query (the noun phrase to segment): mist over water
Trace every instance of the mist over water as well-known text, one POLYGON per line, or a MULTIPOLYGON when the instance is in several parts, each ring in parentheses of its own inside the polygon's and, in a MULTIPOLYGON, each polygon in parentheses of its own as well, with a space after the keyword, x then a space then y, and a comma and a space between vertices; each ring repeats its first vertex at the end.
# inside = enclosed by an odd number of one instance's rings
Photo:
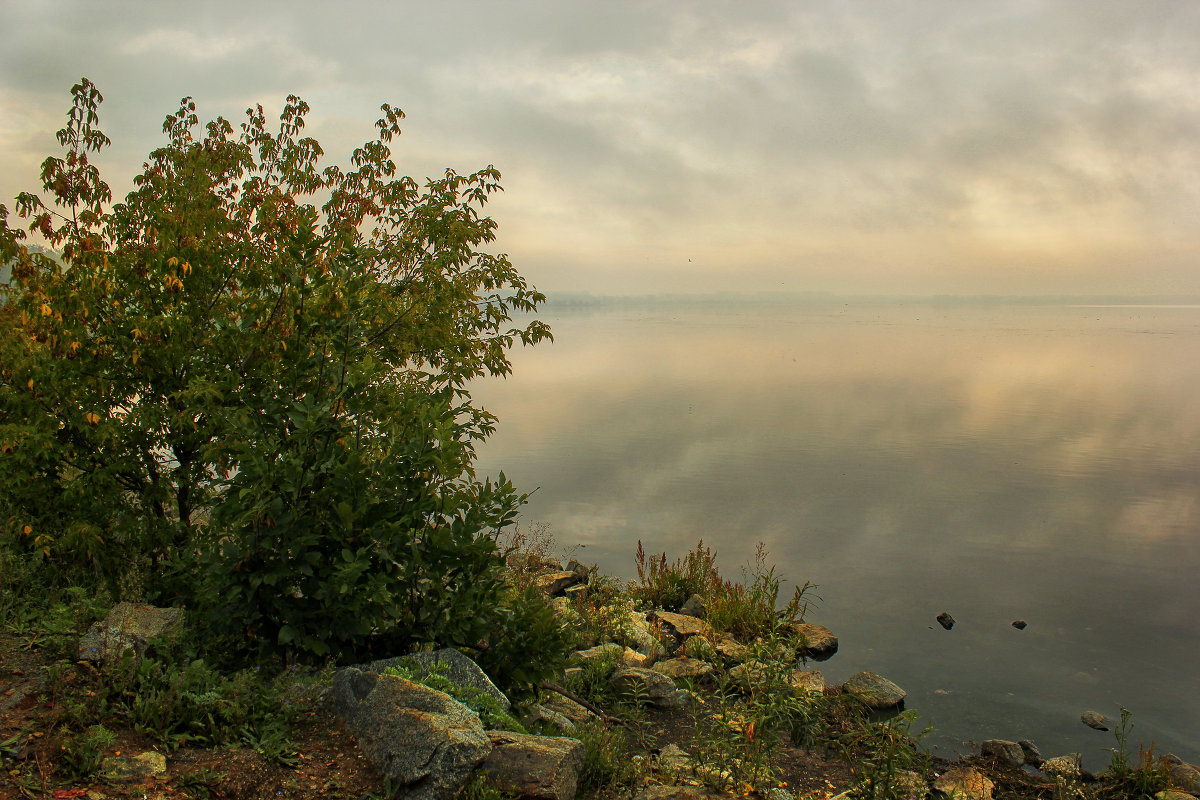
POLYGON ((675 557, 702 540, 715 549, 724 574, 734 578, 762 541, 785 578, 817 583, 822 600, 809 620, 830 626, 841 639, 840 653, 819 667, 831 683, 867 668, 893 679, 909 692, 908 704, 936 725, 929 742, 943 755, 969 751, 969 740, 1033 738, 1046 756, 1082 750, 1087 769, 1101 770, 1116 740, 1079 723, 1079 713, 1090 708, 1117 719, 1121 705, 1133 710, 1134 740, 1200 760, 1200 306, 973 305, 829 302, 792 305, 549 309, 555 344, 515 352, 513 376, 476 384, 475 398, 501 418, 497 433, 481 450, 480 471, 505 473, 523 490, 537 489, 522 518, 547 524, 560 545, 611 574, 633 578, 636 541, 675 557), (958 622, 947 632, 933 619, 944 610, 958 622))

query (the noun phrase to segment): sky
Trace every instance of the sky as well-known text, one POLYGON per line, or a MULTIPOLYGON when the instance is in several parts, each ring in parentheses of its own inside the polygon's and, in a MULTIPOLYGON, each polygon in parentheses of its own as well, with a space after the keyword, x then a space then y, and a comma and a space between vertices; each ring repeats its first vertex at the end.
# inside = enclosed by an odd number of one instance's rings
POLYGON ((543 291, 606 294, 740 291, 829 292, 851 294, 1200 294, 1200 5, 1192 0, 1005 2, 795 0, 662 2, 517 0, 416 2, 0 0, 0 202, 12 209, 16 192, 37 189, 39 162, 58 148, 53 134, 65 121, 71 85, 86 75, 104 94, 100 126, 114 141, 97 162, 118 197, 127 192, 147 153, 162 143, 161 123, 185 95, 195 98, 202 121, 220 115, 236 122, 256 102, 277 115, 288 93, 311 104, 307 132, 322 142, 328 163, 346 164, 353 148, 371 138, 382 102, 408 114, 394 154, 401 171, 417 178, 496 165, 506 191, 488 207, 501 226, 495 246, 543 291))

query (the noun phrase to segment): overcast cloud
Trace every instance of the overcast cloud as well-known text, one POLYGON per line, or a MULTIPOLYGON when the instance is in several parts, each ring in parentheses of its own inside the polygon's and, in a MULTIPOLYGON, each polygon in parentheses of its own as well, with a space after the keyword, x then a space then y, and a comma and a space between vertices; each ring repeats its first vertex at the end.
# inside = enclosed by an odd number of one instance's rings
POLYGON ((87 75, 106 95, 100 123, 115 143, 100 163, 115 191, 126 192, 146 153, 160 142, 161 121, 185 94, 195 97, 202 116, 236 118, 255 101, 277 110, 288 92, 312 104, 309 129, 336 162, 371 134, 380 103, 391 102, 409 115, 396 155, 402 169, 417 176, 497 165, 507 190, 491 210, 502 226, 499 244, 540 288, 605 293, 770 289, 876 293, 1200 293, 1200 5, 1189 0, 1137 2, 677 2, 285 2, 52 2, 0 0, 0 203, 36 186, 39 162, 55 148, 72 83, 87 75))

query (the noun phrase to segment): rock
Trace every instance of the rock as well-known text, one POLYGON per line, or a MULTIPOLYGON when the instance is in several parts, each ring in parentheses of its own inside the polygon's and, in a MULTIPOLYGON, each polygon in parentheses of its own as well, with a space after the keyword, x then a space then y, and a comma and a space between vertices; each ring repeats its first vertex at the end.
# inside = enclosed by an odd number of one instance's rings
POLYGON ((893 786, 897 791, 897 796, 909 800, 922 800, 929 796, 929 786, 924 776, 917 772, 906 770, 898 770, 893 786))
POLYGON ((748 661, 731 668, 728 672, 729 679, 742 692, 747 693, 766 682, 768 665, 759 661, 748 661))
POLYGON ((706 615, 706 605, 703 599, 698 594, 693 594, 689 599, 682 604, 678 610, 678 613, 687 616, 691 616, 700 619, 704 619, 706 615))
POLYGON ((716 662, 720 660, 720 655, 714 647, 707 637, 698 635, 688 639, 681 649, 684 655, 690 658, 712 662, 716 662))
POLYGON ((795 623, 790 626, 796 640, 797 646, 796 656, 800 658, 806 658, 818 661, 826 661, 838 651, 838 638, 826 627, 819 625, 804 623, 795 623))
POLYGON ((1016 620, 1011 623, 1013 627, 1019 630, 1024 630, 1027 626, 1026 621, 1022 620, 1016 620))
POLYGON ((471 658, 460 652, 451 648, 444 648, 431 652, 415 652, 405 656, 374 661, 357 668, 361 670, 382 673, 389 667, 402 666, 415 666, 418 671, 418 677, 423 678, 432 671, 438 672, 457 685, 474 688, 489 694, 498 701, 504 711, 508 711, 512 705, 506 696, 471 658))
POLYGON ((126 783, 138 782, 147 777, 164 774, 167 768, 167 760, 164 754, 153 751, 146 751, 133 756, 120 755, 103 758, 101 769, 101 775, 106 780, 115 782, 126 783))
POLYGON ((671 659, 657 662, 651 667, 654 671, 659 672, 673 680, 686 679, 699 683, 704 682, 712 682, 714 675, 714 669, 712 665, 705 661, 684 657, 678 657, 671 659))
POLYGON ((785 788, 779 787, 772 787, 765 790, 763 794, 767 800, 795 800, 795 796, 785 788))
POLYGON ((645 703, 664 708, 682 705, 689 697, 688 693, 680 691, 671 679, 664 675, 649 669, 630 667, 616 670, 610 677, 610 681, 618 693, 645 703))
POLYGON ((741 663, 747 659, 749 652, 748 648, 729 636, 722 636, 713 646, 717 653, 723 660, 726 664, 741 663))
POLYGON ((647 658, 637 651, 616 643, 606 643, 589 649, 575 652, 575 656, 587 663, 608 658, 615 659, 616 666, 637 667, 642 667, 647 658))
POLYGON ((1019 743, 1006 740, 992 739, 983 742, 981 746, 982 755, 995 758, 999 761, 1020 767, 1025 763, 1025 751, 1019 743))
POLYGON ((541 705, 548 710, 561 715, 573 723, 579 724, 596 717, 594 713, 578 703, 564 696, 552 692, 541 705))
POLYGON ((580 562, 575 559, 570 559, 564 570, 572 572, 579 576, 581 582, 588 583, 590 576, 590 569, 580 562))
POLYGON ((1080 753, 1073 753, 1056 757, 1043 761, 1039 768, 1044 773, 1052 777, 1059 777, 1067 779, 1078 778, 1081 774, 1082 757, 1080 753))
POLYGON ((622 627, 623 631, 633 643, 638 651, 647 656, 662 649, 661 645, 644 613, 634 611, 630 611, 622 627))
POLYGON ((1174 789, 1166 789, 1155 794, 1155 800, 1196 800, 1196 796, 1190 793, 1181 791, 1174 789))
POLYGON ((660 768, 677 772, 690 772, 692 765, 691 759, 688 753, 675 744, 671 743, 662 748, 659 753, 657 759, 660 768))
POLYGON ((566 588, 581 583, 581 578, 577 573, 566 571, 555 571, 536 575, 531 583, 548 596, 561 595, 566 588))
POLYGON ((563 596, 569 600, 581 599, 586 597, 589 590, 587 585, 582 583, 567 587, 563 591, 563 596))
POLYGON ((332 690, 333 708, 368 758, 387 776, 397 782, 407 800, 451 800, 466 783, 475 769, 482 764, 492 749, 491 741, 483 729, 476 714, 447 695, 412 681, 349 667, 335 673, 332 690))
POLYGON ((934 786, 937 791, 956 800, 991 800, 995 784, 980 771, 972 767, 955 767, 936 779, 934 786))
POLYGON ((1089 727, 1101 731, 1108 731, 1107 720, 1105 716, 1095 711, 1084 711, 1080 718, 1083 723, 1089 727))
POLYGON ((179 608, 159 608, 145 604, 122 602, 113 607, 103 621, 96 621, 78 640, 78 656, 81 660, 112 663, 119 661, 126 650, 132 650, 136 657, 142 654, 150 640, 158 637, 176 635, 181 629, 183 621, 183 610, 179 608))
POLYGON ((487 735, 493 747, 481 768, 487 772, 491 784, 501 791, 537 800, 572 800, 575 796, 579 777, 584 761, 584 745, 577 739, 562 737, 540 737, 504 731, 488 731, 487 735))
POLYGON ((567 717, 559 712, 549 708, 542 704, 535 704, 529 708, 522 721, 526 728, 533 728, 539 725, 549 726, 563 733, 570 733, 576 730, 576 725, 567 717))
POLYGON ((648 616, 661 634, 671 639, 672 643, 667 645, 667 649, 672 653, 690 637, 698 635, 707 635, 711 633, 709 626, 703 621, 691 616, 663 611, 654 611, 648 616))
POLYGON ((796 670, 791 673, 789 683, 797 693, 804 692, 808 692, 820 694, 824 692, 826 685, 824 678, 821 672, 817 670, 796 670))
POLYGON ((1200 794, 1200 769, 1195 765, 1185 762, 1174 754, 1168 754, 1164 758, 1172 786, 1194 794, 1200 794))
POLYGON ((943 612, 936 616, 937 622, 947 631, 952 629, 955 624, 955 619, 947 612, 943 612))
POLYGON ((1043 759, 1041 754, 1035 743, 1027 739, 1022 739, 1018 743, 1023 752, 1025 763, 1038 768, 1042 764, 1043 759))
POLYGON ((894 708, 902 706, 907 693, 893 682, 877 674, 867 671, 862 671, 852 676, 846 680, 842 687, 843 691, 847 692, 871 708, 880 710, 894 708))

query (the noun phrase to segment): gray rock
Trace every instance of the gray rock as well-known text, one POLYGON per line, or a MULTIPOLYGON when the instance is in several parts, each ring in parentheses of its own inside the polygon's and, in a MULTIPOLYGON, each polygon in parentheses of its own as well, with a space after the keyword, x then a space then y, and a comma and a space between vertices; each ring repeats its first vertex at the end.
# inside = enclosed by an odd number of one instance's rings
POLYGON ((745 661, 749 654, 748 648, 729 636, 723 636, 716 641, 713 646, 720 658, 727 664, 741 663, 745 661))
POLYGON ((768 665, 760 661, 752 660, 734 666, 728 672, 729 679, 741 692, 748 693, 768 680, 768 665))
POLYGON ((1194 794, 1174 789, 1166 789, 1155 794, 1155 800, 1197 800, 1194 794))
POLYGON ((1059 777, 1069 779, 1078 778, 1082 772, 1082 757, 1080 753, 1072 753, 1051 758, 1043 761, 1039 768, 1044 773, 1053 777, 1059 777))
POLYGON ((575 652, 574 656, 585 663, 607 659, 614 659, 615 666, 642 667, 647 658, 635 650, 616 643, 606 643, 584 650, 575 652))
POLYGON ((358 667, 360 670, 381 673, 391 666, 415 665, 418 670, 418 677, 423 678, 432 671, 439 672, 456 684, 481 690, 494 697, 505 711, 509 710, 511 703, 504 693, 498 689, 486 674, 471 658, 460 652, 451 648, 444 648, 431 652, 415 652, 406 656, 379 660, 358 667))
POLYGON ((995 784, 980 771, 972 767, 955 767, 936 779, 934 788, 948 797, 952 797, 956 800, 991 800, 995 784))
POLYGON ((589 590, 587 584, 582 583, 567 587, 563 591, 563 596, 570 600, 586 598, 589 590))
POLYGON ((1096 730, 1103 731, 1108 731, 1106 716, 1095 711, 1084 711, 1080 718, 1085 725, 1096 730))
POLYGON ((690 637, 700 635, 708 636, 712 631, 705 622, 692 616, 659 610, 652 612, 649 616, 660 634, 672 640, 667 649, 673 652, 690 637))
POLYGON ((936 616, 937 622, 946 630, 951 630, 955 624, 955 619, 947 612, 943 612, 936 616))
POLYGON ((1200 770, 1197 766, 1184 761, 1174 754, 1168 754, 1164 759, 1173 786, 1193 794, 1200 794, 1200 770))
POLYGON ((552 692, 541 705, 551 711, 561 715, 572 722, 577 724, 582 723, 590 719, 596 718, 595 714, 583 706, 568 698, 552 692))
POLYGON ((1024 755, 1025 762, 1030 765, 1035 767, 1039 767, 1043 761, 1041 753, 1033 741, 1026 739, 1021 739, 1018 743, 1022 750, 1024 755))
POLYGON ((654 671, 659 672, 674 680, 685 679, 691 680, 697 683, 703 683, 712 682, 714 675, 714 668, 709 662, 685 657, 678 657, 671 659, 657 662, 651 667, 654 671))
POLYGON ((610 681, 618 693, 630 698, 635 698, 641 702, 663 708, 681 705, 687 701, 688 694, 679 690, 671 679, 664 675, 649 669, 631 667, 616 670, 610 677, 610 681))
POLYGON ((146 778, 164 774, 167 769, 167 760, 164 754, 153 751, 146 751, 133 756, 116 755, 103 758, 101 769, 101 775, 105 780, 120 783, 129 783, 140 782, 146 778))
POLYGON ((545 594, 549 596, 561 595, 566 588, 582 582, 580 577, 576 572, 562 571, 554 571, 535 576, 532 583, 545 594))
POLYGON ((838 639, 828 628, 820 625, 804 623, 795 623, 791 627, 797 647, 796 657, 801 658, 806 658, 818 661, 827 660, 837 652, 839 644, 838 639))
POLYGON ((475 713, 443 693, 402 678, 369 672, 350 667, 335 672, 331 695, 334 709, 367 757, 387 776, 399 783, 407 800, 451 800, 491 752, 492 744, 475 713))
POLYGON ((522 721, 526 728, 533 728, 539 725, 543 725, 551 727, 562 733, 570 733, 576 731, 576 725, 567 717, 561 713, 547 707, 543 704, 535 704, 529 708, 522 721))
POLYGON ((590 575, 590 569, 576 559, 570 559, 566 565, 565 570, 573 572, 577 574, 582 582, 588 582, 590 575))
POLYGON ((692 766, 691 758, 687 752, 675 744, 671 743, 662 748, 658 754, 657 761, 659 768, 682 773, 690 771, 692 766))
POLYGON ((819 670, 795 670, 790 674, 789 683, 795 692, 810 692, 820 694, 824 692, 826 685, 823 675, 819 670))
POLYGON ((893 682, 875 673, 863 670, 846 680, 842 687, 844 691, 850 694, 871 708, 881 710, 902 706, 907 693, 893 682))
POLYGON ((1025 751, 1019 743, 1006 740, 991 739, 983 742, 981 746, 981 755, 993 757, 1002 762, 1021 767, 1025 762, 1025 751))
POLYGON ((678 613, 687 616, 691 616, 700 619, 704 619, 706 615, 706 605, 703 599, 699 595, 693 594, 689 599, 682 604, 678 610, 678 613))
POLYGON ((644 613, 630 610, 621 628, 633 643, 638 651, 648 656, 662 649, 659 639, 654 632, 644 613))
POLYGON ((1011 623, 1013 627, 1019 630, 1024 630, 1027 626, 1027 622, 1023 620, 1016 620, 1011 623))
POLYGON ((78 640, 78 658, 86 661, 113 663, 120 660, 125 651, 132 650, 137 658, 143 653, 149 640, 177 635, 182 628, 184 610, 177 608, 161 608, 139 603, 121 602, 114 606, 102 621, 95 622, 78 640))
POLYGON ((487 772, 491 784, 502 791, 537 800, 573 800, 584 761, 584 745, 575 738, 533 736, 505 731, 488 731, 487 735, 494 746, 481 768, 487 772))

